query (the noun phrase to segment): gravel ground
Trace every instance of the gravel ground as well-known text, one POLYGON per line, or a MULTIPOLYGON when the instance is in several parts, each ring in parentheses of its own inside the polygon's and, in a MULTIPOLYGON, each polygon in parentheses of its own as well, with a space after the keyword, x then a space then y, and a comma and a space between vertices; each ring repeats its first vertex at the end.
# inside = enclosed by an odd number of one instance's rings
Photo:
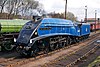
POLYGON ((63 56, 72 52, 76 50, 85 45, 86 44, 79 44, 81 45, 74 46, 70 48, 66 49, 56 53, 46 57, 44 57, 40 59, 33 62, 31 62, 21 66, 19 67, 39 67, 45 64, 45 63, 49 63, 58 58, 61 56, 63 56))

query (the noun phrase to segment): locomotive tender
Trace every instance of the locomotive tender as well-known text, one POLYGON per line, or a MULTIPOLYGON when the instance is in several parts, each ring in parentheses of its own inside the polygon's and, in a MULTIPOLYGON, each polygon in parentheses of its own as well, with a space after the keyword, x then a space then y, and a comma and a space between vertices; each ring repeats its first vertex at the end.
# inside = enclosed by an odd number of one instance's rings
POLYGON ((31 56, 35 55, 41 51, 45 51, 43 52, 46 53, 53 50, 64 47, 68 45, 71 45, 72 43, 79 42, 79 41, 88 37, 90 33, 90 24, 86 23, 83 23, 73 22, 70 20, 61 19, 53 18, 43 18, 35 22, 31 21, 27 22, 23 27, 19 34, 18 38, 15 40, 17 48, 16 48, 18 52, 22 55, 26 55, 31 56))
POLYGON ((25 23, 29 21, 30 20, 16 19, 7 19, 9 20, 5 19, 0 19, 0 51, 5 50, 9 50, 7 51, 12 50, 13 47, 11 45, 15 44, 14 43, 13 39, 16 37, 17 39, 18 34, 20 31, 22 27, 25 23))
POLYGON ((0 25, 1 31, 0 32, 1 34, 8 33, 12 33, 19 32, 22 27, 25 23, 26 22, 30 21, 28 20, 18 19, 6 20, 1 20, 0 18, 0 23, 1 27, 0 25))

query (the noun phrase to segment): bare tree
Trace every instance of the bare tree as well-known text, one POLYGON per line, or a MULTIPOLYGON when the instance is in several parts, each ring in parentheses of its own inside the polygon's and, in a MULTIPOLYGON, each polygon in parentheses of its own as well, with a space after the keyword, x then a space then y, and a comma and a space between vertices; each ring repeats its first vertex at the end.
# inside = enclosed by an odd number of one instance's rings
POLYGON ((23 16, 31 10, 31 11, 35 9, 38 9, 40 13, 41 11, 43 14, 44 9, 43 11, 43 7, 42 10, 40 6, 39 8, 40 3, 38 1, 34 0, 0 0, 0 10, 2 14, 3 12, 4 7, 5 9, 8 14, 8 19, 10 16, 11 15, 22 15, 23 16))
POLYGON ((8 14, 8 19, 14 10, 14 0, 9 0, 7 3, 6 7, 8 14))
POLYGON ((13 14, 16 15, 21 11, 19 9, 22 5, 23 0, 9 0, 7 3, 7 7, 6 7, 9 14, 13 14))
POLYGON ((22 10, 24 14, 26 13, 31 9, 35 9, 39 6, 39 2, 34 0, 25 0, 23 3, 23 9, 22 10))
POLYGON ((12 14, 17 15, 18 15, 19 12, 21 12, 20 7, 22 6, 23 0, 15 0, 14 7, 14 13, 12 14))
POLYGON ((0 4, 1 10, 0 8, 0 13, 3 13, 3 10, 6 4, 6 2, 9 0, 0 0, 0 4))

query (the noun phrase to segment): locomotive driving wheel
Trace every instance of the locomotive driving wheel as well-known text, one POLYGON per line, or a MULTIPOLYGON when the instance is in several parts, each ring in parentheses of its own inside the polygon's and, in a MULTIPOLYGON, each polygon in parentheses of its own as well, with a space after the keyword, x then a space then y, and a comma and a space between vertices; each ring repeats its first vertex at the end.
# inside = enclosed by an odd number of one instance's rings
POLYGON ((77 37, 75 39, 77 44, 79 42, 79 38, 77 37))
POLYGON ((13 48, 14 47, 10 45, 12 45, 12 42, 10 41, 6 41, 3 45, 4 49, 8 51, 12 50, 13 48))
POLYGON ((52 42, 52 44, 50 44, 50 48, 51 50, 55 50, 55 46, 52 42))
POLYGON ((28 55, 32 57, 33 56, 34 57, 38 55, 39 49, 37 46, 37 43, 35 43, 29 51, 29 54, 28 55))
POLYGON ((62 44, 62 48, 66 46, 66 42, 63 42, 62 44))
POLYGON ((72 40, 70 36, 68 36, 67 39, 68 44, 71 45, 72 44, 72 40))
POLYGON ((59 48, 62 48, 64 46, 63 43, 64 42, 60 42, 59 44, 59 48))
POLYGON ((44 52, 45 54, 49 53, 49 46, 45 46, 44 52))
POLYGON ((30 50, 28 55, 26 56, 35 57, 36 57, 37 53, 37 49, 33 49, 35 50, 30 50))

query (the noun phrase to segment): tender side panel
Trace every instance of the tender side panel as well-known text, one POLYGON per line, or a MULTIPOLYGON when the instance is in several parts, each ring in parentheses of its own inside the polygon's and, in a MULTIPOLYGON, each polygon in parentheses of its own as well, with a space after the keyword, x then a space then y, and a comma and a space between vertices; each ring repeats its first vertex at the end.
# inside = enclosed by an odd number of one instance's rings
POLYGON ((15 32, 19 32, 22 27, 28 20, 0 20, 1 25, 2 29, 1 28, 1 33, 8 33, 15 32))
POLYGON ((82 23, 81 30, 81 35, 85 35, 90 34, 90 24, 88 24, 84 23, 83 25, 82 23))

